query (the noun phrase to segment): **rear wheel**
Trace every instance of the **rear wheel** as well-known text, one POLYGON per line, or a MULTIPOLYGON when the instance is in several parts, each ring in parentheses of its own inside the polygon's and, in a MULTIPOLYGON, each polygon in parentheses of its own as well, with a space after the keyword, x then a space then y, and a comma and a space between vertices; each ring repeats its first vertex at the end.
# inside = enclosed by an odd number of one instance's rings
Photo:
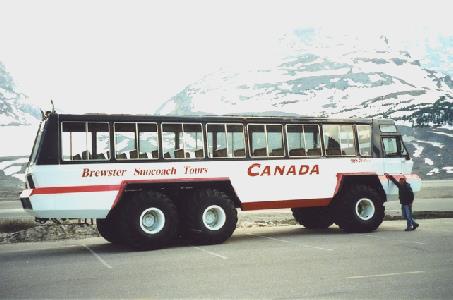
POLYGON ((121 234, 124 238, 126 244, 138 250, 152 249, 164 247, 174 240, 177 232, 178 224, 178 217, 175 204, 166 195, 155 191, 147 191, 138 193, 129 198, 124 200, 121 211, 121 234))
POLYGON ((236 228, 237 218, 237 212, 231 199, 223 192, 213 189, 204 189, 194 191, 191 195, 190 199, 185 203, 184 222, 184 234, 191 240, 197 243, 204 244, 209 244, 222 243, 230 237, 236 228))
POLYGON ((104 219, 97 219, 96 222, 97 228, 100 235, 106 240, 111 243, 116 244, 120 244, 124 241, 121 237, 118 225, 118 217, 116 211, 111 211, 108 216, 104 219))
POLYGON ((327 228, 333 224, 333 217, 328 207, 311 207, 307 208, 293 208, 292 211, 294 217, 298 223, 302 225, 308 229, 323 229, 327 228))
POLYGON ((355 185, 357 186, 352 186, 339 197, 335 206, 336 210, 335 223, 337 223, 341 229, 347 232, 369 232, 378 228, 383 221, 385 214, 385 208, 382 200, 377 191, 372 187, 365 185, 355 185))

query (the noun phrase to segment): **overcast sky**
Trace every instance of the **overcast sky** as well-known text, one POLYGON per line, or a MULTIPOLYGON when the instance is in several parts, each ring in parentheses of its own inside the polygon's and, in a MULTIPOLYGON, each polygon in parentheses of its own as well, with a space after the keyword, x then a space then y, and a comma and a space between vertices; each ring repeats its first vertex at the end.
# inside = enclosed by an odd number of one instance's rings
POLYGON ((218 1, 0 1, 0 58, 12 75, 20 91, 28 95, 30 101, 42 106, 52 99, 66 112, 99 112, 152 113, 161 103, 204 75, 220 68, 242 66, 263 60, 279 51, 276 42, 281 35, 301 27, 328 27, 341 32, 358 32, 362 34, 385 33, 396 40, 416 38, 422 31, 426 34, 452 34, 451 19, 452 4, 447 1, 218 1))

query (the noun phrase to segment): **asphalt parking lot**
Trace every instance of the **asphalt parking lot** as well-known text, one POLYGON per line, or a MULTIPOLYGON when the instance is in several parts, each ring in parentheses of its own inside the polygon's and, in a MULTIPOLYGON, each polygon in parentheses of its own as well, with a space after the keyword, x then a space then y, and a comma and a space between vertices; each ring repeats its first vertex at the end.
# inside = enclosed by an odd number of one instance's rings
POLYGON ((404 221, 385 221, 376 232, 364 234, 344 234, 336 226, 327 230, 311 231, 299 226, 288 226, 238 229, 230 240, 220 245, 202 246, 182 245, 166 249, 143 252, 133 252, 107 243, 101 238, 52 242, 10 244, 0 245, 0 298, 212 298, 399 298, 451 298, 453 294, 453 235, 452 231, 453 219, 420 220, 421 227, 413 232, 404 232, 405 225, 404 221))

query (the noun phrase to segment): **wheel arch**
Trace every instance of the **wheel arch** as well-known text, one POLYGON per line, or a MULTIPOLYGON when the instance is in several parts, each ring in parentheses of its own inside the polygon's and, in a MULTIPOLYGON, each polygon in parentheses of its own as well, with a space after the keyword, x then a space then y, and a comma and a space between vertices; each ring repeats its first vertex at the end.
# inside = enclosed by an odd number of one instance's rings
POLYGON ((339 196, 350 187, 354 185, 366 185, 375 188, 383 202, 387 202, 387 197, 381 182, 378 175, 374 173, 354 174, 343 174, 339 173, 337 176, 337 185, 333 199, 332 203, 334 204, 339 196))
POLYGON ((207 188, 216 189, 225 193, 232 199, 236 208, 241 207, 241 203, 233 187, 229 178, 197 178, 193 179, 158 180, 133 181, 123 181, 111 209, 113 210, 126 200, 129 195, 142 191, 155 190, 163 193, 173 200, 177 202, 180 195, 195 189, 207 188))

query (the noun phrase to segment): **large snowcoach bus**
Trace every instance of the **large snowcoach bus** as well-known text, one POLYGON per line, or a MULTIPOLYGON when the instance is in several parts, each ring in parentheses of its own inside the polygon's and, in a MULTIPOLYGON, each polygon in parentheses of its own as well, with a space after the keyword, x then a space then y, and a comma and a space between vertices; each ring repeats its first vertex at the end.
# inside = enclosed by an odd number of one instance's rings
POLYGON ((393 120, 226 116, 174 117, 166 116, 85 114, 77 115, 50 113, 42 122, 30 157, 26 175, 26 187, 20 197, 24 209, 37 218, 96 218, 100 234, 108 241, 145 249, 163 247, 180 235, 201 243, 222 243, 231 236, 236 227, 237 209, 248 210, 291 208, 296 220, 307 228, 326 228, 335 223, 346 232, 369 232, 378 228, 384 217, 384 203, 390 196, 398 193, 397 187, 383 175, 387 172, 397 178, 404 175, 416 193, 421 188, 420 178, 412 172, 413 164, 393 120))

